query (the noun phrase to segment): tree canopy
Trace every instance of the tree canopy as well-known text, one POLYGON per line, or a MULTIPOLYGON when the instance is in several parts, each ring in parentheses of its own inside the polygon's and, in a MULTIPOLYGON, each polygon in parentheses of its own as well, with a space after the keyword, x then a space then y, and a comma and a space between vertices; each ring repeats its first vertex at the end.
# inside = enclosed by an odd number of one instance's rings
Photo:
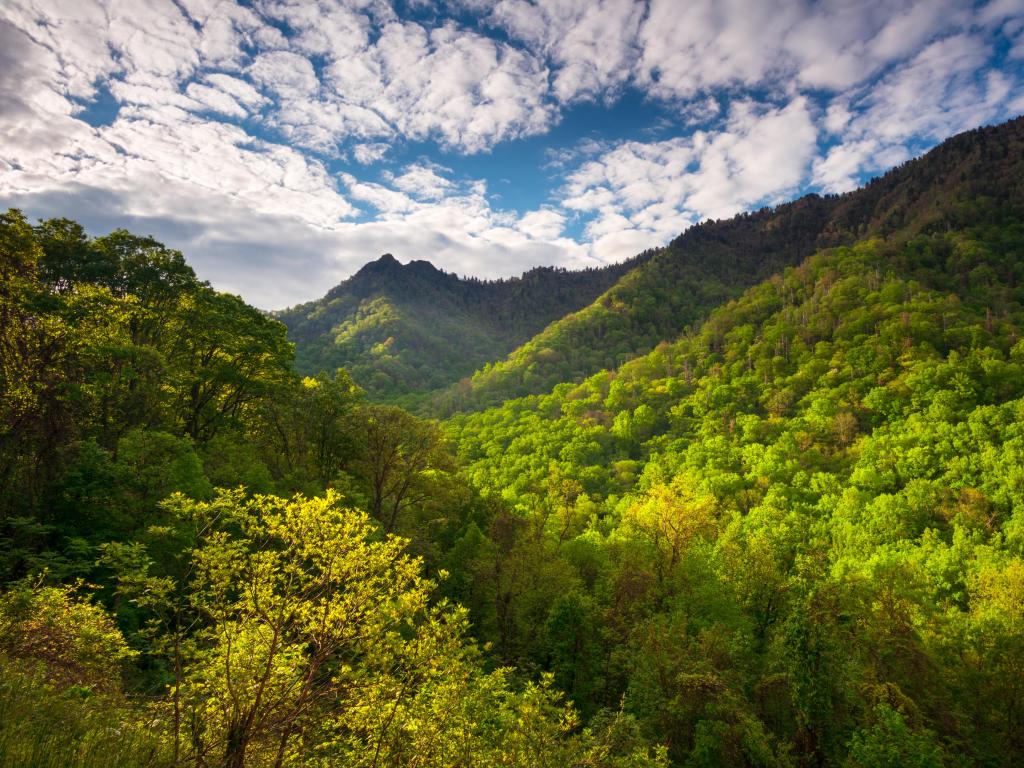
POLYGON ((707 246, 722 277, 746 271, 763 227, 782 227, 764 242, 767 275, 743 283, 708 280, 684 327, 676 327, 700 269, 651 254, 606 295, 604 310, 584 311, 541 332, 528 395, 482 407, 519 387, 465 391, 467 410, 438 423, 405 411, 343 369, 297 372, 285 325, 198 280, 178 252, 122 230, 94 239, 68 219, 30 223, 16 210, 0 216, 0 766, 358 766, 615 768, 721 766, 1015 766, 1024 761, 1024 192, 1019 121, 966 135, 850 196, 804 203, 697 228, 668 250, 707 246), (607 309, 623 322, 591 325, 607 309), (581 362, 564 368, 560 348, 581 362))

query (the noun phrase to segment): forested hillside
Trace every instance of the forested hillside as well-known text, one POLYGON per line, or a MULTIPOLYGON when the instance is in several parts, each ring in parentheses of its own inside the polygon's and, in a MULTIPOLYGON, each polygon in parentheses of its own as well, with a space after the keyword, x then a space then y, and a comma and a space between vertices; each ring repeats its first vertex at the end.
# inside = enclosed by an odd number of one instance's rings
POLYGON ((1024 756, 1024 731, 1018 715, 1024 684, 1024 344, 1024 199, 1009 205, 967 199, 953 206, 962 225, 896 242, 877 239, 821 252, 713 312, 700 328, 619 368, 481 413, 458 417, 447 428, 470 481, 511 510, 487 532, 469 532, 456 549, 478 553, 458 592, 504 661, 549 670, 586 714, 623 699, 645 734, 667 746, 671 763, 681 765, 1016 765, 1024 756))
MULTIPOLYGON (((96 238, 68 219, 31 223, 17 210, 0 215, 0 768, 141 766, 474 768, 819 767, 1011 768, 1024 762, 1024 187, 1021 120, 961 136, 849 197, 804 199, 781 208, 695 228, 621 280, 602 300, 543 333, 581 352, 569 370, 556 362, 510 390, 564 377, 548 390, 435 422, 371 400, 344 369, 303 377, 281 322, 198 280, 180 252, 122 230, 96 238), (742 276, 764 256, 764 280, 742 276)), ((409 353, 438 355, 442 338, 510 287, 459 281, 428 266, 382 259, 338 289, 339 307, 383 304, 424 308, 462 299, 459 321, 402 342, 409 353), (447 285, 414 304, 426 284, 447 285)), ((513 285, 551 311, 605 279, 587 272, 555 299, 564 274, 542 271, 513 285)), ((302 322, 313 337, 337 323, 313 308, 302 322)), ((505 321, 524 334, 531 325, 509 297, 505 321)), ((462 393, 474 408, 492 396, 486 388, 462 393)))
POLYGON ((486 367, 433 399, 433 407, 439 414, 491 406, 521 395, 544 393, 560 382, 577 381, 601 369, 614 367, 664 341, 674 339, 719 304, 787 266, 794 266, 820 248, 852 243, 869 236, 900 237, 956 225, 956 201, 989 198, 1003 200, 1019 194, 1024 176, 1024 120, 1018 119, 999 127, 975 130, 950 139, 921 158, 909 162, 856 191, 840 196, 807 196, 795 202, 722 221, 708 221, 691 228, 630 273, 588 307, 554 323, 504 359, 486 367))
POLYGON ((296 368, 311 375, 344 367, 372 399, 413 402, 418 395, 446 386, 501 357, 542 330, 546 325, 584 306, 649 255, 643 254, 623 263, 597 269, 574 271, 538 267, 517 278, 489 281, 465 279, 439 271, 425 260, 402 265, 390 253, 371 263, 318 300, 274 314, 287 326, 297 348, 296 368))
POLYGON ((485 524, 487 506, 458 475, 437 426, 390 406, 367 405, 347 374, 305 379, 294 373, 284 325, 198 281, 180 253, 122 231, 91 240, 75 222, 54 219, 31 226, 19 212, 0 215, 0 640, 0 765, 24 767, 368 765, 389 766, 660 765, 663 758, 638 735, 634 719, 618 708, 586 727, 549 678, 497 667, 482 657, 463 608, 441 599, 439 562, 470 519, 485 524))

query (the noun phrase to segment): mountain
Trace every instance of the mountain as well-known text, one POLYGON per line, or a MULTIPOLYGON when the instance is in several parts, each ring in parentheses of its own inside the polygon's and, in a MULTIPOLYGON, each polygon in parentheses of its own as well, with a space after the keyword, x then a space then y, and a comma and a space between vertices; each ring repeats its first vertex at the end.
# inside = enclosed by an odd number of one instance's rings
POLYGON ((416 260, 403 265, 389 253, 362 268, 319 300, 278 312, 274 316, 286 325, 296 346, 296 367, 308 375, 344 367, 373 399, 393 399, 445 387, 504 355, 542 330, 548 324, 586 305, 647 257, 645 253, 619 265, 575 271, 547 267, 533 269, 516 278, 488 281, 465 279, 439 270, 427 261, 416 260))
MULTIPOLYGON (((1021 121, 964 135, 851 196, 820 198, 696 228, 659 254, 643 256, 607 295, 625 297, 621 315, 665 333, 686 307, 660 304, 679 295, 711 302, 761 254, 781 268, 640 355, 491 408, 423 421, 396 406, 368 403, 346 375, 299 377, 283 324, 200 281, 179 252, 121 230, 96 239, 65 218, 31 224, 18 210, 0 214, 0 707, 0 752, 19 765, 139 766, 276 764, 781 768, 887 766, 1012 768, 1024 763, 1024 193, 1021 121), (719 283, 656 284, 676 269, 688 279, 703 269, 719 283), (683 270, 672 247, 717 257, 683 270), (810 237, 828 244, 788 266, 810 237)), ((443 301, 431 319, 484 322, 486 301, 493 303, 487 333, 525 334, 535 319, 515 305, 508 286, 459 281, 425 264, 372 263, 337 293, 338 301, 383 301, 412 317, 443 301)), ((553 313, 564 274, 541 275, 510 283, 553 313)), ((630 338, 578 337, 594 345, 583 366, 630 338)))
POLYGON ((539 267, 518 278, 494 281, 458 278, 420 260, 403 265, 389 254, 369 264, 319 300, 276 313, 296 345, 296 368, 310 374, 345 367, 373 399, 403 402, 435 415, 482 409, 522 395, 544 393, 560 382, 579 381, 598 370, 614 367, 676 337, 706 317, 710 311, 755 284, 823 248, 850 244, 872 236, 903 238, 957 223, 959 200, 1001 199, 1020 187, 1019 163, 1024 123, 1020 118, 1002 125, 963 133, 852 192, 841 195, 809 195, 787 204, 695 225, 667 245, 613 266, 576 272, 539 267))
POLYGON ((441 414, 492 406, 514 397, 545 392, 560 382, 577 381, 603 368, 611 368, 676 337, 704 317, 713 308, 787 266, 795 265, 819 249, 855 242, 873 236, 907 238, 916 233, 955 226, 962 217, 961 201, 1001 200, 1019 194, 1024 176, 1020 159, 1024 150, 1024 119, 1019 118, 1002 125, 974 130, 951 138, 922 157, 912 160, 852 192, 838 196, 811 195, 778 207, 696 225, 642 263, 587 307, 560 320, 500 361, 490 365, 433 398, 432 407, 441 414))
POLYGON ((1024 753, 1019 711, 1024 644, 1024 159, 1018 122, 965 135, 868 188, 874 196, 845 196, 832 221, 871 224, 856 244, 826 247, 715 308, 690 331, 616 367, 490 408, 449 418, 446 429, 464 472, 487 498, 513 511, 455 545, 470 573, 449 569, 481 635, 494 639, 500 663, 544 668, 584 713, 599 712, 621 701, 666 747, 671 766, 1017 765, 1024 753))

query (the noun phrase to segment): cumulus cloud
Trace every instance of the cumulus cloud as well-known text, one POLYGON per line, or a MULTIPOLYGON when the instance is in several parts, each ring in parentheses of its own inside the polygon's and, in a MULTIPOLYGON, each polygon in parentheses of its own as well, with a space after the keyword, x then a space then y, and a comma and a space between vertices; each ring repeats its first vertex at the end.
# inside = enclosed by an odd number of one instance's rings
POLYGON ((107 18, 104 7, 95 0, 83 0, 58 9, 41 0, 12 0, 0 8, 0 12, 10 26, 17 29, 33 44, 33 56, 39 56, 44 51, 48 54, 45 66, 33 70, 35 77, 46 77, 50 86, 59 93, 86 99, 95 94, 97 81, 121 69, 110 46, 107 18))
POLYGON ((779 202, 794 192, 809 173, 811 160, 815 153, 817 133, 807 99, 799 96, 783 107, 767 108, 752 102, 739 102, 733 107, 724 129, 713 133, 700 130, 691 136, 650 143, 627 141, 585 164, 569 176, 562 205, 568 209, 596 215, 586 228, 599 256, 610 256, 614 249, 621 247, 626 231, 638 242, 646 236, 646 242, 660 243, 701 219, 727 217, 751 206, 779 202))
POLYGON ((363 165, 368 165, 381 160, 388 154, 390 148, 388 144, 379 142, 377 143, 371 143, 357 144, 353 147, 352 151, 354 159, 359 163, 363 165))
POLYGON ((291 42, 295 48, 305 54, 338 58, 355 54, 366 48, 369 43, 373 18, 392 20, 395 16, 389 7, 382 3, 349 3, 326 0, 271 0, 260 5, 268 18, 285 23, 295 32, 291 42))
POLYGON ((565 215, 555 210, 549 209, 532 211, 523 216, 518 222, 516 226, 518 230, 533 239, 541 241, 557 239, 562 233, 566 223, 565 215))
POLYGON ((756 3, 735 0, 459 0, 410 8, 383 0, 75 0, 8 0, 0 5, 0 201, 39 215, 76 215, 98 231, 126 224, 184 249, 202 276, 267 308, 312 298, 380 252, 433 260, 446 269, 487 276, 510 275, 541 263, 577 266, 622 259, 666 241, 697 220, 779 201, 809 188, 840 191, 957 131, 1023 111, 1024 15, 1017 0, 864 0, 768 0, 756 3), (493 192, 507 159, 472 166, 461 162, 551 131, 574 109, 611 109, 626 92, 659 116, 624 139, 616 120, 559 131, 556 148, 515 173, 540 173, 547 188, 517 194, 518 210, 501 209, 493 192))
POLYGON ((872 87, 850 97, 841 97, 829 106, 829 115, 834 118, 836 133, 841 131, 842 140, 815 163, 814 181, 825 190, 839 192, 854 188, 864 173, 881 171, 908 158, 911 144, 931 144, 948 136, 1009 114, 1019 113, 1024 105, 1020 95, 1024 80, 1018 75, 986 70, 984 66, 990 55, 989 43, 975 35, 961 34, 934 41, 909 61, 896 68, 872 87))
POLYGON ((197 83, 192 83, 187 86, 186 95, 193 100, 207 109, 230 117, 243 118, 249 113, 230 95, 219 89, 197 83))
POLYGON ((354 105, 379 115, 392 130, 412 139, 436 138, 444 145, 473 152, 482 150, 501 140, 543 132, 554 118, 554 109, 547 99, 547 69, 530 55, 485 36, 461 30, 451 23, 429 30, 415 23, 387 23, 375 44, 359 55, 336 60, 325 70, 332 89, 343 103, 354 105))
POLYGON ((741 0, 699 0, 681 5, 673 0, 653 0, 638 37, 643 53, 636 67, 636 81, 661 98, 690 98, 721 87, 766 87, 783 90, 793 86, 837 91, 865 82, 893 62, 911 54, 937 36, 970 24, 970 7, 957 0, 867 0, 855 4, 833 0, 769 0, 752 4, 741 0))
POLYGON ((392 184, 398 189, 419 199, 428 200, 437 200, 445 196, 453 186, 452 182, 439 174, 448 170, 440 167, 432 167, 426 164, 415 164, 406 168, 402 174, 391 179, 392 184))
POLYGON ((495 26, 503 28, 516 38, 550 59, 556 68, 553 86, 554 96, 563 103, 579 98, 612 98, 629 78, 638 54, 637 36, 644 13, 644 4, 626 0, 501 0, 492 8, 488 21, 495 26))
POLYGON ((288 51, 272 51, 257 55, 247 71, 253 80, 283 99, 303 99, 314 97, 319 87, 319 81, 308 58, 299 54, 288 51))

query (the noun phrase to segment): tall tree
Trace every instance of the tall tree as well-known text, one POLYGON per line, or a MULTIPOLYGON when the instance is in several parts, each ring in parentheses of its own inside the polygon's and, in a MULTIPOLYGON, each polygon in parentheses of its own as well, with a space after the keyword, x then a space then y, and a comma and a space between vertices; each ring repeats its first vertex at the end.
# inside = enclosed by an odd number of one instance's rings
POLYGON ((432 488, 436 486, 437 474, 450 471, 453 467, 452 460, 445 450, 441 433, 436 424, 416 418, 400 408, 392 406, 366 406, 355 414, 362 434, 361 450, 354 466, 368 486, 371 514, 382 523, 387 532, 394 531, 403 511, 428 499, 432 488))

